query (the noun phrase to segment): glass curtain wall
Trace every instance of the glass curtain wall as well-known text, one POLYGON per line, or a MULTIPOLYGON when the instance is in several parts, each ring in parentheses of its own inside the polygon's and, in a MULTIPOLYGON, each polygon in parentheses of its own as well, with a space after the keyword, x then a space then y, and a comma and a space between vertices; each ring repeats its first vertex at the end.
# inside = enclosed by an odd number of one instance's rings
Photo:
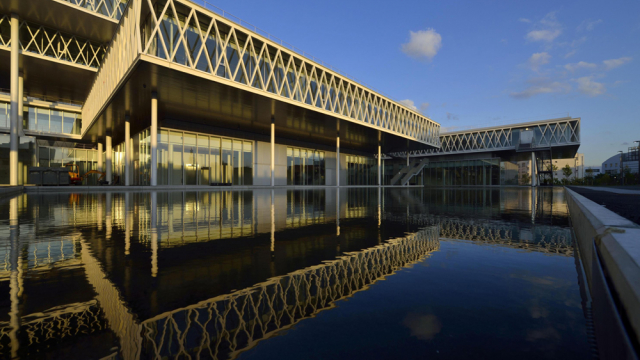
MULTIPOLYGON (((218 184, 253 185, 253 142, 179 131, 160 129, 158 139, 157 165, 158 169, 158 185, 203 185, 218 184)), ((145 176, 139 180, 142 184, 149 179, 148 173, 150 156, 144 166, 145 176)), ((145 140, 140 142, 148 148, 148 130, 143 134, 145 140)))
POLYGON ((316 150, 287 147, 287 185, 325 185, 325 152, 316 150))
POLYGON ((443 161, 435 162, 430 162, 422 171, 423 180, 425 186, 482 186, 501 185, 501 164, 500 159, 482 159, 480 160, 443 161))
MULTIPOLYGON (((48 133, 57 133, 62 134, 77 135, 81 134, 82 123, 81 122, 81 114, 67 111, 63 111, 52 109, 29 107, 25 106, 23 116, 23 128, 29 130, 48 133)), ((5 124, 9 128, 9 104, 0 103, 0 128, 5 124)))
POLYGON ((377 185, 377 159, 364 157, 363 156, 347 155, 347 185, 377 185))
MULTIPOLYGON (((67 164, 71 163, 77 165, 79 173, 82 177, 88 172, 92 170, 102 171, 97 168, 99 154, 94 150, 68 148, 39 146, 37 153, 37 166, 42 167, 63 167, 67 164)), ((93 174, 85 177, 82 185, 97 185, 99 174, 93 174)))

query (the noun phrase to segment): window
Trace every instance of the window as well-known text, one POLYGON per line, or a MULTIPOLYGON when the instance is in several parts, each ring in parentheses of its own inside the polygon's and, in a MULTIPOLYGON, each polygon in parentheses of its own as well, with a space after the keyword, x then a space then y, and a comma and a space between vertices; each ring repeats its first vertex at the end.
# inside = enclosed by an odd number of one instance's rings
POLYGON ((323 151, 295 148, 287 147, 287 185, 325 185, 325 154, 323 151))

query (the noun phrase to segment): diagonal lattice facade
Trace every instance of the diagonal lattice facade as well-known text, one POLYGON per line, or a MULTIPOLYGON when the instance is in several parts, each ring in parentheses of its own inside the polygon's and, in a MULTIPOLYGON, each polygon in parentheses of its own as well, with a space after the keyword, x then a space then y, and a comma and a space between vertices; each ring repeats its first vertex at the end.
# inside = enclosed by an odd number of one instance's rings
POLYGON ((60 0, 71 5, 76 6, 88 11, 101 15, 105 16, 114 20, 119 20, 121 17, 126 7, 127 0, 60 0))
POLYGON ((426 117, 359 84, 267 38, 245 28, 189 1, 171 0, 131 0, 105 58, 104 63, 89 95, 83 117, 91 122, 97 117, 125 74, 134 66, 139 54, 186 73, 196 73, 209 79, 356 123, 434 146, 439 146, 439 133, 440 125, 426 117), (142 9, 149 9, 143 15, 142 9))
MULTIPOLYGON (((105 51, 104 47, 100 44, 36 24, 25 21, 21 21, 19 26, 20 48, 23 54, 56 60, 85 68, 89 70, 95 70, 100 67, 105 51)), ((11 46, 10 29, 10 15, 4 15, 0 17, 0 28, 3 30, 0 34, 0 47, 10 51, 11 46)))
POLYGON ((345 255, 335 260, 272 279, 250 288, 202 302, 190 307, 173 311, 145 321, 141 324, 142 340, 139 358, 187 357, 221 359, 234 358, 240 353, 256 345, 258 341, 268 338, 306 318, 312 317, 324 310, 334 307, 336 301, 347 298, 400 269, 420 261, 439 248, 437 227, 429 227, 406 237, 392 240, 376 247, 345 255))
MULTIPOLYGON (((522 130, 532 130, 534 134, 533 148, 547 148, 557 146, 580 144, 580 118, 564 118, 533 123, 532 125, 518 124, 497 128, 482 129, 440 134, 441 147, 436 149, 430 149, 410 152, 410 156, 428 156, 504 150, 515 150, 518 144, 518 136, 522 130)), ((392 156, 406 156, 406 153, 393 153, 392 156)))

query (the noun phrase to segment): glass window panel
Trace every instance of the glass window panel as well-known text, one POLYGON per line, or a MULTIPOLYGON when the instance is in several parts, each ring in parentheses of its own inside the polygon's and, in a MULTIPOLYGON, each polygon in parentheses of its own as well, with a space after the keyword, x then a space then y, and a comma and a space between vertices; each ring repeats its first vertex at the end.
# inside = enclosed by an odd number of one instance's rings
POLYGON ((294 175, 294 164, 293 149, 289 147, 287 149, 287 185, 293 185, 295 184, 294 175))
POLYGON ((233 140, 233 185, 242 185, 242 162, 241 158, 242 146, 242 141, 238 140, 233 140))
POLYGON ((46 147, 40 147, 38 151, 39 155, 39 159, 38 159, 40 168, 41 167, 49 167, 50 165, 50 149, 46 147))
POLYGON ((37 131, 49 132, 49 117, 50 113, 48 109, 37 108, 36 111, 36 119, 37 117, 36 126, 37 131))
POLYGON ((36 108, 30 107, 28 109, 28 126, 27 128, 31 130, 36 130, 36 108))
POLYGON ((233 174, 232 155, 232 144, 230 139, 222 139, 222 160, 221 158, 222 163, 221 168, 222 166, 222 183, 232 183, 233 174))
POLYGON ((0 127, 10 127, 9 115, 8 108, 7 109, 8 104, 4 103, 0 103, 0 127))
POLYGON ((197 162, 196 155, 198 151, 196 145, 196 134, 184 133, 184 148, 183 157, 184 165, 185 181, 185 185, 197 185, 197 162))
POLYGON ((211 174, 211 179, 210 181, 214 183, 218 183, 222 182, 221 160, 220 149, 220 138, 214 137, 210 137, 210 152, 211 156, 210 160, 211 174))
POLYGON ((159 140, 157 148, 157 161, 158 183, 160 185, 169 185, 169 133, 167 130, 159 130, 159 140))
POLYGON ((56 133, 62 133, 62 111, 53 110, 51 111, 50 122, 50 131, 56 133))
POLYGON ((170 175, 171 177, 170 181, 172 185, 182 185, 183 183, 183 141, 182 133, 180 132, 171 131, 169 134, 170 149, 169 147, 170 154, 169 154, 171 161, 171 171, 170 175))
POLYGON ((253 185, 253 147, 251 142, 247 142, 245 141, 243 145, 243 173, 244 177, 243 184, 246 185, 253 185))
POLYGON ((301 158, 300 157, 300 149, 293 149, 294 165, 294 185, 300 185, 302 180, 301 158))
POLYGON ((209 185, 210 173, 211 170, 209 156, 210 158, 209 138, 208 136, 198 135, 197 141, 198 149, 198 156, 197 160, 198 168, 198 181, 200 185, 209 185))

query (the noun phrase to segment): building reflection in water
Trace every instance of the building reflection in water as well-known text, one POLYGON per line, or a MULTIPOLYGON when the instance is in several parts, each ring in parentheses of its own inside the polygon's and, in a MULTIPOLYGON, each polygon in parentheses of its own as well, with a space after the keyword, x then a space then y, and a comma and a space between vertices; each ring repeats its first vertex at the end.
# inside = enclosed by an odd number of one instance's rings
POLYGON ((118 356, 128 359, 198 355, 221 359, 234 356, 297 322, 334 306, 335 302, 367 289, 374 282, 423 259, 439 248, 439 239, 460 239, 572 257, 573 248, 563 192, 552 189, 463 189, 441 190, 415 189, 345 189, 314 190, 263 190, 241 191, 74 194, 24 194, 0 203, 1 224, 0 263, 0 285, 3 291, 0 320, 0 350, 2 357, 27 358, 46 352, 65 354, 71 348, 76 358, 118 356))

